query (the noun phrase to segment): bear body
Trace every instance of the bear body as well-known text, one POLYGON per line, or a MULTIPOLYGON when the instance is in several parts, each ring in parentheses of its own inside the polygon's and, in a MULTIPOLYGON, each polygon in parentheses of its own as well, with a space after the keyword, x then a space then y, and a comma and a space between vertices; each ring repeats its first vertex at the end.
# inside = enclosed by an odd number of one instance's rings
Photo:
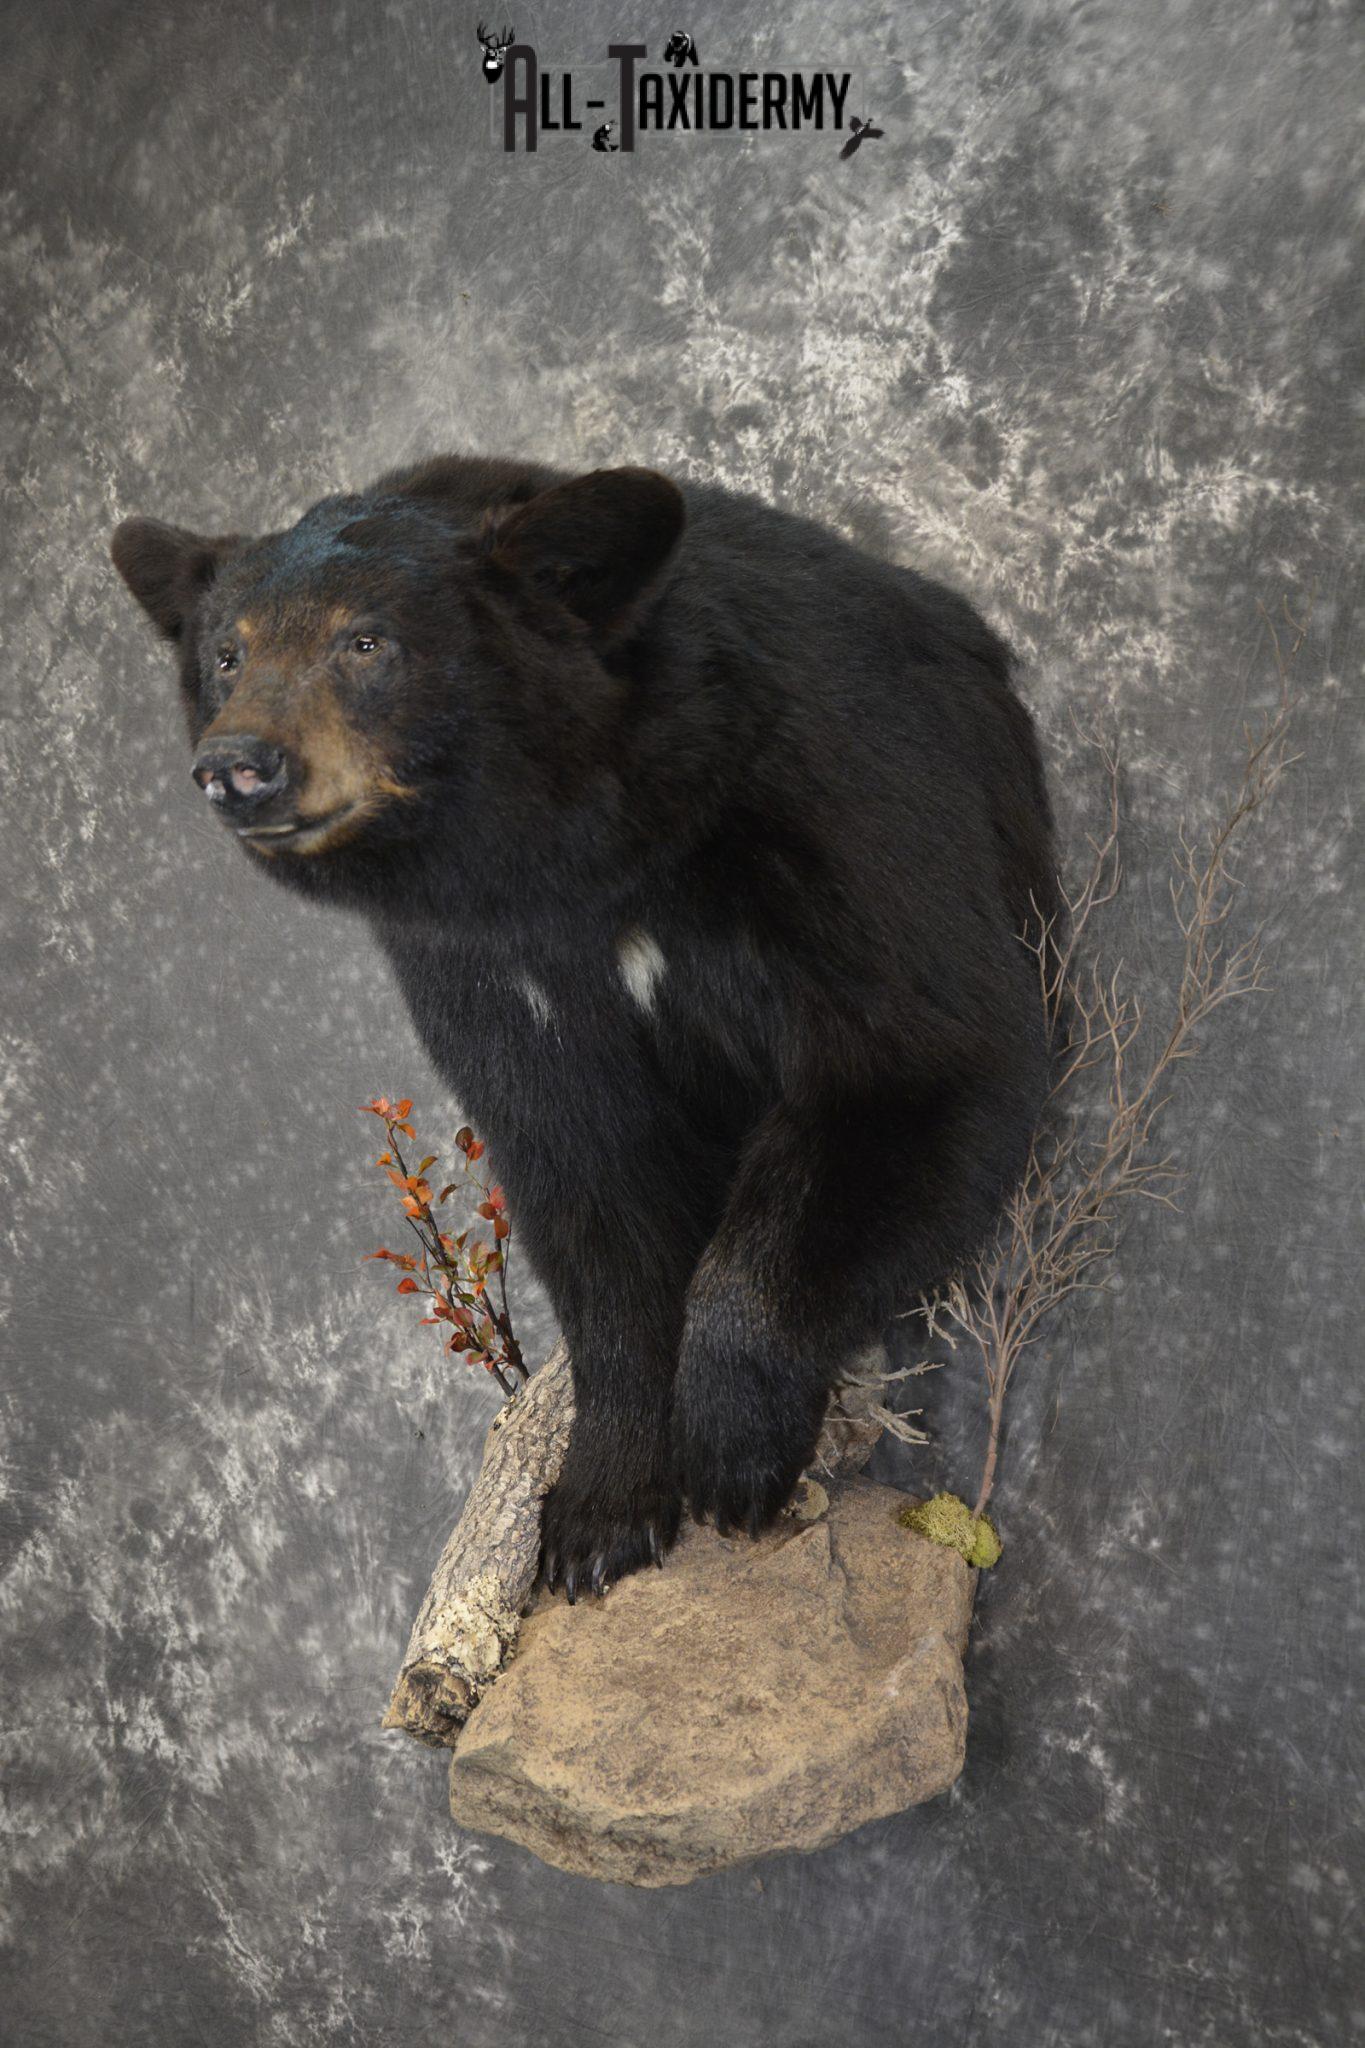
POLYGON ((325 500, 280 535, 204 537, 141 518, 118 528, 114 561, 178 654, 196 777, 254 863, 297 891, 358 910, 387 957, 434 1064, 488 1144, 518 1235, 554 1302, 573 1360, 578 1420, 544 1519, 545 1572, 573 1594, 664 1556, 684 1501, 725 1528, 756 1531, 782 1508, 811 1452, 838 1368, 982 1243, 1022 1170, 1047 1084, 1048 1046, 1035 957, 1022 936, 1056 911, 1049 809, 1036 742, 1003 646, 962 597, 804 520, 736 495, 627 468, 574 478, 533 464, 450 456, 385 476, 367 492, 325 500))

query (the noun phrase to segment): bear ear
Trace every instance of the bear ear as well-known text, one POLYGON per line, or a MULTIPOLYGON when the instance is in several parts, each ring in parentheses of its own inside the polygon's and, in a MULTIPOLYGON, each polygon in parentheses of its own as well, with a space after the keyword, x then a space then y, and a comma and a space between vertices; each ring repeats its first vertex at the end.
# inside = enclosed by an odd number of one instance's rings
POLYGON ((124 519, 112 536, 110 550, 114 565, 166 639, 177 640, 204 589, 211 583, 223 558, 238 545, 239 536, 204 537, 146 516, 124 519))
POLYGON ((607 639, 627 622, 629 611, 664 565, 682 533, 686 516, 682 493, 667 477, 646 468, 626 467, 596 471, 539 492, 493 527, 486 538, 492 565, 552 596, 585 622, 594 636, 607 639))

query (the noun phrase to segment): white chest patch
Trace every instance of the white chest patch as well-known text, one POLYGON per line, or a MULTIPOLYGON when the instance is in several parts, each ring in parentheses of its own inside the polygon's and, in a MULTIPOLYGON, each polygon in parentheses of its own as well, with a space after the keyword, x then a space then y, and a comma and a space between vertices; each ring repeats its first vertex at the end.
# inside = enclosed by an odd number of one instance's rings
POLYGON ((519 991, 527 1003, 538 1025, 545 1029, 551 1021, 553 1013, 550 1000, 545 990, 531 976, 523 976, 517 983, 519 991))
POLYGON ((617 946, 618 967, 628 995, 646 1015, 653 1012, 656 986, 665 969, 665 961, 657 942, 647 933, 637 928, 623 935, 617 946))

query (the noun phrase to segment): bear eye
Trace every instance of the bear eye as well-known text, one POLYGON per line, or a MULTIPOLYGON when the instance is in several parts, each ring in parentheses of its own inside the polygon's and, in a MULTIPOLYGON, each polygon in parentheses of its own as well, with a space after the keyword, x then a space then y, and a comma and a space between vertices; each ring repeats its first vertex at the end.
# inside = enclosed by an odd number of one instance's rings
POLYGON ((239 665, 239 657, 236 651, 230 648, 223 648, 218 651, 215 660, 215 665, 219 674, 228 674, 234 672, 239 665))
POLYGON ((351 651, 361 655, 369 655, 377 651, 380 645, 379 636, 363 632, 354 635, 350 641, 351 651))

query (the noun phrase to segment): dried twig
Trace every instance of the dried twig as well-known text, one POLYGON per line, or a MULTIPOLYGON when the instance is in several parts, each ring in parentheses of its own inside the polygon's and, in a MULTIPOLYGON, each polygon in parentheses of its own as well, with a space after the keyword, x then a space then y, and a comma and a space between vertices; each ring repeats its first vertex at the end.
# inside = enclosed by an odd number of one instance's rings
POLYGON ((1202 1029, 1217 1008, 1265 987, 1261 926, 1235 944, 1226 934, 1239 882, 1231 861, 1237 838, 1298 756, 1289 753, 1290 671, 1307 635, 1312 605, 1297 619, 1285 599, 1278 622, 1261 607, 1281 688, 1278 701, 1257 728, 1244 727, 1246 752, 1240 783, 1220 825, 1202 842, 1181 829, 1170 896, 1183 945, 1168 1022, 1159 1030, 1128 983, 1124 963, 1105 964, 1095 947, 1096 923, 1118 894, 1122 878, 1118 749, 1099 734, 1081 734, 1100 760, 1107 794, 1105 825, 1088 843, 1091 859, 1077 886, 1062 889, 1063 911, 1027 940, 1035 954, 1056 1064, 1049 1104, 1022 1178, 991 1246, 948 1284, 925 1310, 931 1334, 974 1345, 984 1371, 988 1397, 989 1440, 974 1515, 983 1513, 995 1485, 1005 1395, 1021 1354, 1038 1339, 1044 1321, 1072 1294, 1106 1284, 1094 1269, 1115 1252, 1127 1203, 1138 1197, 1171 1206, 1181 1173, 1155 1139, 1179 1064, 1199 1051, 1202 1029))

